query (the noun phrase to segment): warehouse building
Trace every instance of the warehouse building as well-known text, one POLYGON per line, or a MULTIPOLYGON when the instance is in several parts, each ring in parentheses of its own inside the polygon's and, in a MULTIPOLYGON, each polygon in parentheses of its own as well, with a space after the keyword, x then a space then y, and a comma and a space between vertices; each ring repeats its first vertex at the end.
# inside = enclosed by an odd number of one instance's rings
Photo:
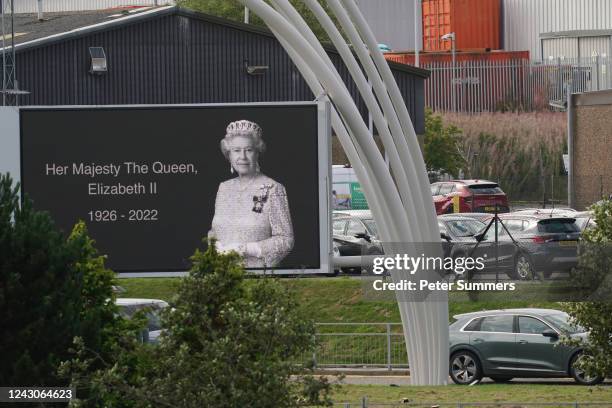
POLYGON ((504 0, 503 14, 504 18, 504 39, 506 50, 529 50, 535 59, 561 58, 582 58, 596 56, 612 56, 612 0, 504 0))
MULTIPOLYGON (((38 22, 35 14, 19 14, 15 16, 16 72, 19 88, 30 93, 19 97, 19 105, 81 105, 160 104, 302 101, 315 99, 303 78, 275 37, 266 29, 198 13, 176 7, 160 7, 143 11, 134 10, 124 13, 113 10, 105 10, 48 14, 46 21, 38 22)), ((397 63, 389 62, 418 135, 424 133, 424 83, 429 71, 397 63)), ((336 49, 327 47, 328 53, 355 100, 364 118, 368 122, 368 111, 336 49)), ((335 140, 334 163, 343 164, 348 162, 335 140)))
POLYGON ((469 48, 489 48, 499 37, 499 48, 509 51, 529 51, 532 59, 601 57, 612 56, 612 0, 500 0, 486 0, 487 8, 482 8, 483 0, 392 0, 378 1, 358 0, 361 11, 367 19, 379 41, 398 51, 415 50, 415 44, 424 44, 431 47, 443 46, 448 50, 450 44, 437 41, 437 37, 442 36, 444 27, 448 27, 448 31, 457 31, 457 48, 461 49, 462 36, 458 32, 467 30, 470 38, 469 48), (426 28, 431 26, 440 28, 433 39, 426 28), (469 16, 458 24, 452 22, 453 17, 469 16), (415 32, 414 26, 415 21, 420 25, 415 32), (500 29, 496 35, 495 26, 500 29))

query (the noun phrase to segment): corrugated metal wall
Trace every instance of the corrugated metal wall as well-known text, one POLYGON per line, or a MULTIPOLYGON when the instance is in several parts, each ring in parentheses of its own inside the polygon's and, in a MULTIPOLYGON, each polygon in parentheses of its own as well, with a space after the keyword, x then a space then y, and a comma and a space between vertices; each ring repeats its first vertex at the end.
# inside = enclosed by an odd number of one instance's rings
MULTIPOLYGON (((415 50, 415 32, 414 27, 415 15, 414 17, 416 0, 386 0, 382 1, 362 0, 356 0, 359 8, 372 30, 378 42, 386 44, 394 50, 400 51, 411 50, 415 50)), ((419 49, 422 49, 422 35, 421 30, 420 15, 418 15, 419 23, 419 32, 417 42, 419 49)), ((420 8, 420 1, 417 6, 420 8)))
POLYGON ((541 33, 578 30, 599 30, 612 29, 612 0, 503 0, 504 36, 504 49, 509 50, 529 50, 535 60, 546 56, 541 55, 540 38, 541 33))
MULTIPOLYGON (((43 0, 43 12, 75 11, 94 10, 105 9, 124 6, 148 6, 157 5, 174 4, 174 0, 43 0)), ((36 13, 38 10, 38 0, 13 0, 16 13, 36 13)))
POLYGON ((581 57, 611 56, 612 48, 612 36, 598 36, 596 37, 584 37, 579 39, 579 46, 581 54, 581 57))
POLYGON ((558 58, 579 58, 578 38, 549 38, 542 40, 542 54, 544 59, 551 58, 549 59, 558 58))
MULTIPOLYGON (((276 39, 269 35, 255 33, 193 17, 180 10, 169 14, 112 29, 35 48, 25 49, 17 52, 17 77, 21 88, 32 93, 19 99, 21 105, 163 104, 193 103, 296 101, 315 99, 302 77, 276 39), (89 57, 88 48, 101 45, 107 53, 108 71, 105 75, 89 75, 89 57), (270 69, 265 75, 253 76, 246 73, 246 63, 250 65, 269 65, 270 69)), ((424 133, 424 78, 404 71, 394 70, 395 75, 418 133, 424 133)), ((331 57, 348 87, 356 99, 363 115, 368 113, 346 68, 337 54, 332 53, 331 57)))

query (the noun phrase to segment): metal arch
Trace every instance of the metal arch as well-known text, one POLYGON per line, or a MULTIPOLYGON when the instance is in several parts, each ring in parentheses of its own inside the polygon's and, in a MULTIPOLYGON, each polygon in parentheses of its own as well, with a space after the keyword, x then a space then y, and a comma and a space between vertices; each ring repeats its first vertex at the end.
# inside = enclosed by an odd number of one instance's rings
MULTIPOLYGON (((421 205, 411 209, 416 212, 417 225, 410 224, 398 190, 360 115, 352 99, 343 85, 335 80, 337 76, 297 29, 283 16, 291 13, 279 13, 261 0, 239 0, 246 6, 261 17, 272 30, 300 70, 309 74, 309 84, 316 95, 320 94, 317 90, 324 89, 340 113, 335 121, 343 123, 351 139, 347 140, 346 134, 340 138, 344 148, 352 151, 352 156, 356 153, 361 160, 362 168, 358 171, 369 177, 362 182, 368 200, 377 200, 380 205, 372 209, 377 220, 388 227, 380 232, 382 238, 389 242, 405 242, 412 235, 406 232, 412 227, 426 232, 426 237, 436 228, 427 224, 434 213, 425 214, 421 205), (382 193, 379 197, 371 196, 376 188, 382 193)), ((404 325, 404 335, 411 341, 408 348, 411 364, 411 376, 413 384, 445 384, 447 380, 448 355, 447 302, 399 303, 404 325)), ((418 180, 408 180, 414 190, 422 193, 418 180)), ((410 122, 408 131, 404 130, 404 136, 409 138, 415 134, 410 122)), ((407 116, 402 116, 402 107, 394 106, 400 115, 400 121, 404 122, 407 116)), ((404 160, 410 160, 414 162, 413 157, 404 157, 404 160)), ((373 55, 379 50, 370 48, 373 55)), ((416 161, 417 168, 424 165, 416 161)), ((421 196, 422 201, 426 205, 425 198, 421 196)), ((382 77, 386 75, 383 68, 382 77)), ((388 115, 393 112, 384 112, 388 115)))

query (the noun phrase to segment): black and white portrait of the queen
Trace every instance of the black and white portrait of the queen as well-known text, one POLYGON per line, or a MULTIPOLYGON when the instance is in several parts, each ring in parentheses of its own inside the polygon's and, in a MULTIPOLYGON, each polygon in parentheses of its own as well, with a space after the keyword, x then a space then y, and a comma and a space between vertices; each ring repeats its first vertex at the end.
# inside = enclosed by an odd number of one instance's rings
POLYGON ((245 268, 268 268, 277 266, 291 251, 294 245, 293 226, 285 186, 262 173, 260 166, 260 159, 266 148, 261 127, 257 123, 247 120, 240 120, 229 123, 226 129, 226 133, 220 144, 222 153, 230 163, 228 170, 234 176, 220 184, 216 195, 214 215, 209 237, 216 239, 217 250, 225 252, 233 250, 243 256, 245 268))

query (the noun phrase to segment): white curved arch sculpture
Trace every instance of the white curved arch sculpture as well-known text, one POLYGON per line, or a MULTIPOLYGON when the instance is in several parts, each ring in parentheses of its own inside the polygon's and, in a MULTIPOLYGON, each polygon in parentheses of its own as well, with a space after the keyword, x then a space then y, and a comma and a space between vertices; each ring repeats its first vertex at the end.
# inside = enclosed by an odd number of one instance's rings
MULTIPOLYGON (((332 125, 355 170, 379 227, 382 240, 386 243, 402 243, 398 245, 384 244, 386 255, 392 255, 400 248, 417 257, 419 248, 429 256, 440 255, 439 249, 431 245, 424 249, 420 242, 439 243, 439 233, 425 167, 409 115, 390 70, 378 48, 373 36, 353 0, 328 0, 329 5, 349 38, 373 88, 373 92, 352 53, 327 15, 316 0, 303 0, 313 12, 336 46, 372 114, 386 151, 389 155, 395 183, 351 96, 330 60, 311 30, 287 0, 272 0, 273 8, 262 0, 239 0, 260 17, 269 27, 285 49, 315 95, 326 93, 332 103, 332 125)), ((448 383, 448 306, 446 298, 434 300, 418 300, 409 292, 400 292, 397 296, 409 357, 412 385, 439 385, 448 383)), ((393 270, 392 275, 394 280, 411 278, 393 270)))

